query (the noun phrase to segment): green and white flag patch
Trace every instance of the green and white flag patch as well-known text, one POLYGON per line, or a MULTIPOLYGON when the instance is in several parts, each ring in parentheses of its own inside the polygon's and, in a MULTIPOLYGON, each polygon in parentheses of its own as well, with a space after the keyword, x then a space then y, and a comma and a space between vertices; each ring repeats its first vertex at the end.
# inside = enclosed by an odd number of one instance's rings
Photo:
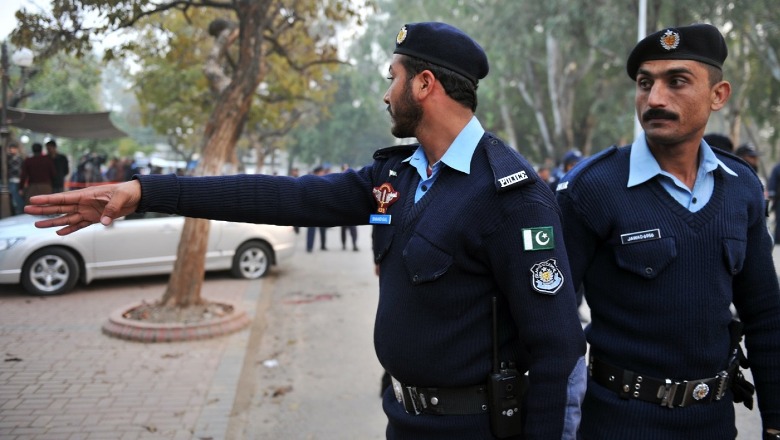
POLYGON ((523 247, 525 251, 533 251, 549 249, 554 249, 555 245, 554 241, 553 228, 550 226, 527 228, 522 229, 523 243, 523 247))

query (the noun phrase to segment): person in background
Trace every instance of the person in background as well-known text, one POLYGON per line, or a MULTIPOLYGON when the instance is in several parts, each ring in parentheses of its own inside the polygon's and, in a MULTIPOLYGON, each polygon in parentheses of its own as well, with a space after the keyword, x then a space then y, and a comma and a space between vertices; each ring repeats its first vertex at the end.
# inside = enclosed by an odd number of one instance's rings
POLYGON ((480 45, 461 30, 441 22, 406 23, 394 37, 395 50, 388 70, 389 87, 383 97, 391 120, 391 131, 397 139, 416 138, 418 143, 377 150, 372 163, 358 170, 296 178, 260 174, 190 177, 167 175, 138 176, 128 183, 92 187, 81 191, 34 198, 25 212, 61 215, 35 223, 39 227, 61 226, 58 235, 71 233, 95 223, 110 224, 117 218, 135 211, 175 212, 183 216, 310 227, 373 224, 373 260, 379 267, 379 299, 374 330, 375 354, 394 384, 385 390, 382 402, 388 421, 386 436, 388 440, 469 440, 501 437, 575 440, 586 376, 585 341, 579 319, 562 232, 560 212, 553 194, 525 158, 483 127, 476 116, 478 82, 488 74, 488 57, 480 45))
POLYGON ((8 145, 7 158, 8 180, 8 190, 11 196, 12 208, 14 215, 18 215, 23 213, 24 203, 24 199, 21 194, 20 188, 21 178, 21 171, 24 160, 20 153, 18 144, 14 142, 8 145))
POLYGON ((734 152, 734 146, 730 138, 724 134, 716 133, 709 133, 704 135, 704 139, 709 146, 718 148, 724 151, 730 152, 734 152))
POLYGON ((773 239, 775 246, 780 245, 780 161, 773 168, 770 174, 766 188, 772 214, 773 214, 774 222, 773 239))
POLYGON ((50 157, 54 164, 56 174, 52 182, 52 192, 62 192, 64 189, 64 183, 65 179, 70 173, 68 160, 66 156, 58 153, 56 141, 52 139, 46 142, 45 147, 46 145, 47 155, 50 157))
POLYGON ((565 238, 575 286, 583 284, 592 319, 585 332, 590 345, 589 381, 582 409, 581 439, 588 440, 703 440, 736 438, 734 401, 752 406, 752 386, 741 376, 738 352, 743 329, 766 439, 780 438, 780 289, 772 257, 772 243, 766 228, 765 205, 760 182, 752 169, 730 154, 709 147, 702 137, 711 113, 724 108, 732 91, 721 70, 728 51, 719 29, 705 23, 660 30, 639 41, 627 59, 627 73, 635 83, 635 110, 644 131, 629 146, 608 148, 572 170, 558 188, 557 197, 562 210, 565 238), (742 322, 733 321, 732 301, 742 322))
POLYGON ((129 176, 126 175, 126 165, 125 160, 121 159, 116 156, 109 161, 108 168, 105 173, 105 180, 109 182, 122 182, 128 180, 129 176))
POLYGON ((739 146, 735 151, 735 155, 740 158, 747 162, 757 174, 759 170, 759 163, 761 154, 752 143, 744 143, 739 146))
MULTIPOLYGON (((351 240, 352 246, 352 250, 357 252, 359 250, 357 246, 357 227, 354 225, 349 225, 345 226, 341 226, 341 237, 342 249, 345 250, 347 249, 347 234, 349 233, 351 240)), ((342 164, 341 171, 344 172, 350 169, 349 164, 344 163, 346 164, 342 164)))
POLYGON ((548 183, 553 192, 555 192, 559 183, 560 183, 565 175, 584 158, 582 154, 578 149, 572 149, 567 152, 562 159, 559 169, 554 174, 552 182, 548 183))
POLYGON ((537 166, 536 171, 539 176, 540 180, 541 180, 549 185, 550 183, 551 185, 551 174, 550 167, 545 164, 544 164, 537 166))
POLYGON ((36 195, 49 194, 53 192, 53 182, 56 176, 56 172, 54 164, 50 156, 43 155, 43 146, 39 143, 34 143, 32 146, 33 155, 26 158, 23 162, 20 175, 20 187, 19 191, 24 194, 25 200, 25 204, 29 202, 29 198, 36 195))
MULTIPOLYGON (((306 251, 310 253, 313 251, 317 233, 319 230, 320 240, 320 250, 325 251, 327 250, 326 242, 327 234, 327 227, 317 226, 307 226, 306 251)), ((313 169, 311 174, 317 176, 321 176, 328 174, 326 169, 322 166, 318 166, 313 169)))

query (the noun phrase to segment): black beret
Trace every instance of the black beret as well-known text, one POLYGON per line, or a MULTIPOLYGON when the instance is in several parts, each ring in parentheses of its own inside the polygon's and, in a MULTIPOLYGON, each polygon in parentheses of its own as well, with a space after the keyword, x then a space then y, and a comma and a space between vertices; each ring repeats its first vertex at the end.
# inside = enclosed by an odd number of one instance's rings
POLYGON ((675 28, 669 28, 658 31, 646 37, 637 44, 629 55, 627 63, 627 73, 632 80, 636 80, 638 69, 643 62, 650 60, 693 60, 708 64, 720 69, 727 56, 727 47, 723 37, 716 27, 708 24, 696 24, 688 26, 675 28))
POLYGON ((436 22, 424 22, 420 23, 410 23, 403 26, 397 35, 394 53, 411 56, 452 70, 464 76, 475 83, 486 76, 489 70, 487 57, 481 46, 464 32, 448 24, 436 22))

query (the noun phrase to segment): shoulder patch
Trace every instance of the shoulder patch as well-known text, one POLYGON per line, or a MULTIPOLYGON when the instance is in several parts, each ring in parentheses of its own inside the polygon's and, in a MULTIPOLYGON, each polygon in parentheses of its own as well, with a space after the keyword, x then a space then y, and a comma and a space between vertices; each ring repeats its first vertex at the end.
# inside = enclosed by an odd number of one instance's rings
POLYGON ((538 292, 547 295, 555 295, 564 283, 564 277, 561 271, 558 267, 556 258, 535 263, 531 268, 531 278, 532 288, 538 292))
POLYGON ((536 180, 534 173, 528 171, 534 169, 528 162, 524 160, 520 154, 507 146, 497 138, 490 136, 487 141, 485 148, 490 165, 494 175, 494 182, 497 192, 503 192, 524 186, 532 183, 536 180))
POLYGON ((616 153, 619 149, 617 146, 613 145, 591 156, 585 158, 579 162, 567 173, 562 177, 556 188, 556 192, 567 190, 572 186, 571 182, 576 179, 578 175, 582 174, 586 170, 594 164, 616 153))
POLYGON ((373 157, 374 160, 383 160, 395 155, 405 155, 404 158, 410 156, 418 148, 419 144, 409 144, 407 145, 396 145, 379 149, 374 152, 373 157))

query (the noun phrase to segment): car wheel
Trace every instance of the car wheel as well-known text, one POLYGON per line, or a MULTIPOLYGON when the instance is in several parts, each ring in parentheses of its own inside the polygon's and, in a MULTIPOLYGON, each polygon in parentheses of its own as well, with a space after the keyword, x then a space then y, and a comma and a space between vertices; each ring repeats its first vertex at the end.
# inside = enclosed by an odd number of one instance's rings
POLYGON ((265 243, 256 241, 246 243, 239 247, 234 257, 231 272, 234 277, 248 279, 257 279, 266 275, 270 268, 272 261, 272 249, 265 243))
POLYGON ((73 253, 61 248, 52 247, 39 250, 28 259, 22 269, 22 286, 29 293, 35 295, 59 295, 71 290, 77 282, 79 277, 79 265, 73 253))

